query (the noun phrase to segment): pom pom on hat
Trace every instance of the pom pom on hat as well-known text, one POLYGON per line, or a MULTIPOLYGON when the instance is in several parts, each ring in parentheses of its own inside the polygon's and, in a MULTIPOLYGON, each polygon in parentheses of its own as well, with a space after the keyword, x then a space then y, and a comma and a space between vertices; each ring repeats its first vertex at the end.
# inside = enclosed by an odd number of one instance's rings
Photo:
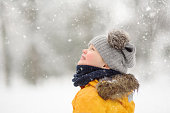
POLYGON ((112 46, 114 48, 119 50, 125 48, 126 42, 127 44, 130 40, 129 36, 125 31, 121 30, 112 30, 112 31, 108 33, 108 40, 107 40, 110 46, 112 46))

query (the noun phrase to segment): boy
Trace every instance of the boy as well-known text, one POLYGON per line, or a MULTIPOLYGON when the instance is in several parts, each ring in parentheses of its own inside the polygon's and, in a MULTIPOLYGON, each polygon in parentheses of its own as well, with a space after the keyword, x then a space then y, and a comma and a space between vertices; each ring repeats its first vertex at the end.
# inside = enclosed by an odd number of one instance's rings
POLYGON ((114 30, 110 32, 106 35, 102 35, 94 37, 88 44, 89 48, 87 49, 83 49, 82 54, 77 66, 77 70, 72 81, 74 82, 74 86, 80 86, 81 88, 76 95, 72 102, 73 108, 73 113, 134 113, 135 105, 132 99, 132 95, 135 90, 138 90, 139 84, 136 78, 131 74, 127 74, 127 69, 132 68, 135 64, 135 58, 136 50, 135 46, 130 43, 129 36, 125 31, 121 30, 114 30))

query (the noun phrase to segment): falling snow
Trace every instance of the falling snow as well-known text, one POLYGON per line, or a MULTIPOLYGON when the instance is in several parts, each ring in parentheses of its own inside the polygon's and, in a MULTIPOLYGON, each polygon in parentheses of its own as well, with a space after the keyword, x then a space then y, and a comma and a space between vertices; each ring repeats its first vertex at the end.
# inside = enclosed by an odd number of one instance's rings
POLYGON ((128 69, 129 73, 133 73, 139 80, 141 85, 138 93, 134 96, 135 108, 135 113, 142 113, 146 112, 151 113, 169 113, 170 111, 168 105, 170 105, 170 99, 168 98, 170 94, 169 88, 170 52, 170 38, 169 27, 170 19, 169 11, 170 1, 162 0, 141 1, 137 3, 134 1, 126 1, 120 0, 116 1, 112 0, 106 1, 86 1, 76 0, 72 1, 64 0, 59 1, 55 0, 50 1, 34 0, 8 0, 3 0, 0 5, 0 63, 0 84, 1 88, 0 93, 0 105, 1 107, 0 112, 5 113, 17 112, 18 113, 24 113, 28 106, 27 112, 31 113, 35 112, 42 113, 54 113, 59 112, 61 113, 72 112, 71 101, 79 89, 74 87, 71 80, 76 70, 76 66, 83 48, 86 47, 90 39, 97 35, 105 33, 112 28, 121 28, 127 30, 130 34, 132 41, 136 45, 137 53, 136 55, 137 63, 135 67, 128 69), (34 80, 35 84, 30 83, 34 80))
POLYGON ((68 39, 68 42, 72 42, 72 39, 68 39))

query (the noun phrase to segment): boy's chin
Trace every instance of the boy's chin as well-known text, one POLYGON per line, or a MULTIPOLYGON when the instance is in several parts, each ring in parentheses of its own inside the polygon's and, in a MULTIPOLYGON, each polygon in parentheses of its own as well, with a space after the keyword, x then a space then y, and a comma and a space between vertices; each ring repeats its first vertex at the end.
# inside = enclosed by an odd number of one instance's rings
POLYGON ((77 64, 78 65, 86 65, 86 63, 84 61, 80 60, 79 61, 77 64))

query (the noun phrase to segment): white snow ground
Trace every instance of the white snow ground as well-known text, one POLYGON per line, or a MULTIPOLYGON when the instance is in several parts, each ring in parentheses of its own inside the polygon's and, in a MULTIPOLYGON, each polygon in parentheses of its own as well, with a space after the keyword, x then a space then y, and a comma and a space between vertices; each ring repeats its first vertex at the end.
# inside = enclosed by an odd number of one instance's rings
MULTIPOLYGON (((46 83, 45 81, 45 83, 35 87, 36 86, 31 86, 26 84, 21 80, 17 78, 18 79, 15 79, 11 87, 6 87, 1 81, 0 88, 0 113, 71 113, 72 111, 72 107, 71 102, 79 88, 77 88, 73 87, 72 82, 71 83, 72 76, 66 78, 64 75, 58 79, 54 78, 48 78, 46 83)), ((135 113, 169 113, 170 111, 169 107, 170 103, 170 98, 167 97, 170 95, 170 88, 169 90, 170 84, 168 83, 170 79, 170 78, 163 76, 165 77, 158 77, 150 82, 146 83, 141 83, 141 85, 138 93, 135 94, 134 99, 134 100, 136 104, 135 113)))

